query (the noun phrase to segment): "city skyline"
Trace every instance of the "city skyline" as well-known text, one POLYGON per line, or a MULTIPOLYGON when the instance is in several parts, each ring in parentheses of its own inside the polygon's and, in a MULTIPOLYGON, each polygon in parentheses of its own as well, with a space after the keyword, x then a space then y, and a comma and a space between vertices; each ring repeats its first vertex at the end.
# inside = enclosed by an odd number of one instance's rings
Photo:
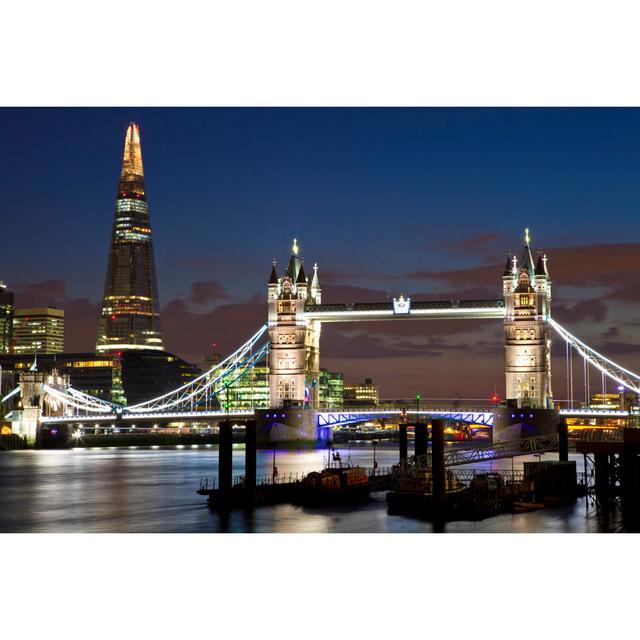
MULTIPOLYGON (((122 130, 115 132, 115 121, 141 120, 151 204, 153 209, 162 320, 167 350, 198 363, 214 341, 225 354, 245 340, 266 317, 265 288, 273 256, 283 268, 293 236, 299 238, 302 254, 318 260, 325 302, 377 302, 402 293, 417 299, 493 297, 499 294, 505 250, 520 253, 524 226, 532 228, 532 247, 546 250, 554 283, 554 315, 624 364, 631 365, 639 349, 635 316, 628 313, 639 296, 633 289, 639 244, 628 233, 640 195, 631 179, 635 167, 629 126, 640 132, 640 120, 635 111, 468 109, 281 109, 203 110, 74 109, 68 110, 27 110, 26 119, 38 112, 45 122, 60 113, 56 131, 50 133, 49 145, 74 122, 95 147, 83 173, 101 202, 114 194, 107 186, 119 156, 105 157, 114 144, 99 145, 107 128, 120 145, 122 130), (205 180, 202 158, 184 152, 212 135, 210 131, 193 132, 205 117, 216 132, 226 132, 212 162, 221 171, 205 180), (258 159, 246 150, 274 141, 278 133, 287 143, 258 159), (616 207, 616 214, 591 221, 593 208, 616 207), (595 119, 602 125, 591 139, 576 138, 595 119), (174 151, 175 132, 158 124, 179 123, 182 143, 174 151), (459 185, 445 175, 457 158, 459 185), (596 153, 617 148, 605 164, 596 153), (260 205, 261 196, 275 193, 275 202, 260 205), (279 221, 272 207, 287 202, 279 221), (111 166, 98 173, 90 170, 96 162, 111 166), (201 209, 217 204, 220 208, 203 217, 201 209), (584 178, 604 168, 599 180, 584 178), (619 127, 602 127, 609 116, 619 127), (295 167, 304 150, 310 159, 295 167), (488 147, 491 134, 498 142, 493 150, 488 147), (493 162, 473 165, 481 156, 493 162), (561 123, 562 139, 553 137, 561 123), (233 145, 242 140, 244 153, 233 145), (339 133, 349 135, 338 145, 339 133), (554 213, 562 205, 566 215, 554 213)), ((355 326, 325 332, 321 366, 344 372, 346 380, 375 376, 387 398, 409 388, 441 394, 485 395, 503 386, 504 347, 500 328, 482 321, 458 324, 437 322, 355 326)), ((69 245, 88 265, 70 274, 64 252, 55 257, 64 237, 37 250, 38 238, 27 265, 11 246, 1 276, 16 294, 16 305, 56 304, 67 310, 67 351, 91 349, 97 327, 100 281, 106 265, 104 228, 111 215, 101 210, 98 216, 73 220, 69 245), (37 278, 42 272, 59 277, 37 278)), ((4 184, 5 206, 11 206, 21 183, 4 184)), ((64 189, 50 190, 50 203, 60 203, 64 189)), ((49 222, 30 211, 45 229, 49 222)), ((36 175, 39 160, 31 158, 36 175)), ((69 154, 65 145, 57 153, 69 154)))

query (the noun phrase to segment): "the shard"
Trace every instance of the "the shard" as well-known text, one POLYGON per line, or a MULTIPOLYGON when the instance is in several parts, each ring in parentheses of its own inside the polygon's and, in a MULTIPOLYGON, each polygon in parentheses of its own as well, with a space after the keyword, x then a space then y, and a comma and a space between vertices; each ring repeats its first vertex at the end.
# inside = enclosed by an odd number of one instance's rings
POLYGON ((126 133, 123 161, 116 203, 116 207, 96 350, 100 352, 140 349, 164 350, 161 330, 150 220, 145 190, 139 126, 131 122, 126 133))

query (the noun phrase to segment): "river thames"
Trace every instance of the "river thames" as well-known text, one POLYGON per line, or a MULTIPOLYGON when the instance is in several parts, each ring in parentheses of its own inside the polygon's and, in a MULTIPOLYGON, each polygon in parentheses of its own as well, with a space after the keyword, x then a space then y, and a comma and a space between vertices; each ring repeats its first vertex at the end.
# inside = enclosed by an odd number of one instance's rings
MULTIPOLYGON (((223 517, 207 506, 206 499, 196 494, 201 478, 217 476, 218 454, 216 444, 170 447, 79 448, 66 450, 15 451, 0 454, 0 531, 5 532, 258 532, 309 532, 406 533, 432 532, 432 525, 428 522, 400 516, 387 516, 385 493, 376 493, 362 503, 340 507, 312 508, 283 505, 260 507, 251 513, 240 510, 223 517)), ((584 532, 619 531, 623 529, 615 520, 604 525, 592 510, 587 512, 584 498, 574 504, 516 515, 506 514, 476 522, 461 521, 446 524, 445 532, 584 532)), ((284 451, 276 451, 276 464, 280 475, 320 470, 326 462, 327 450, 284 451)), ((370 443, 362 442, 338 447, 344 462, 373 467, 373 449, 370 443)), ((377 461, 382 466, 397 463, 397 444, 384 443, 377 446, 377 461)), ((273 451, 258 451, 258 475, 271 473, 273 451)), ((244 444, 233 449, 234 476, 244 472, 244 444)), ((511 459, 472 466, 488 470, 511 469, 511 459)), ((530 456, 516 459, 514 469, 521 469, 523 461, 537 459, 530 456)), ((578 470, 582 471, 582 457, 573 454, 578 470)), ((545 454, 542 459, 556 459, 554 454, 545 454)))

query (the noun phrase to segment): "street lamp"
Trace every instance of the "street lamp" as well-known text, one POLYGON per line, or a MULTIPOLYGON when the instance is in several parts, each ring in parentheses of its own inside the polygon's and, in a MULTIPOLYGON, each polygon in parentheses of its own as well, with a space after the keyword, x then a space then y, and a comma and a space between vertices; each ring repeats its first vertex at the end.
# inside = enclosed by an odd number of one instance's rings
POLYGON ((417 394, 415 400, 416 398, 416 424, 419 424, 419 407, 421 398, 421 394, 417 394))

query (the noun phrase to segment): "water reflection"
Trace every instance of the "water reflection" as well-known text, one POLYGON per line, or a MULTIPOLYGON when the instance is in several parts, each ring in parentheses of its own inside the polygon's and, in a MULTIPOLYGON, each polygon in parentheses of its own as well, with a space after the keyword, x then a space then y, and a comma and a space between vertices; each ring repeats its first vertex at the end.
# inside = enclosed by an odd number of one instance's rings
MULTIPOLYGON (((98 448, 57 451, 19 451, 0 454, 0 532, 354 532, 433 532, 432 523, 399 516, 387 516, 385 494, 375 494, 358 507, 308 508, 285 505, 262 507, 250 512, 239 510, 223 516, 209 509, 205 500, 194 492, 201 478, 217 476, 217 447, 98 448)), ((590 532, 623 530, 621 522, 614 517, 607 521, 586 510, 584 499, 566 507, 555 507, 529 513, 499 516, 478 522, 455 522, 444 525, 444 532, 590 532)), ((327 450, 276 450, 275 456, 279 474, 301 474, 321 468, 327 459, 327 450)), ((338 448, 344 461, 371 467, 373 463, 373 450, 370 443, 364 442, 338 448)), ((397 446, 383 443, 377 446, 376 458, 381 467, 397 463, 397 446)), ((274 451, 259 451, 257 461, 257 475, 271 475, 274 451)), ((244 474, 244 445, 233 445, 234 475, 244 474)), ((512 461, 508 459, 473 466, 491 470, 511 470, 512 461)), ((523 460, 536 460, 532 457, 513 460, 514 469, 521 469, 523 460)), ((580 472, 582 468, 582 456, 574 456, 580 472)))

